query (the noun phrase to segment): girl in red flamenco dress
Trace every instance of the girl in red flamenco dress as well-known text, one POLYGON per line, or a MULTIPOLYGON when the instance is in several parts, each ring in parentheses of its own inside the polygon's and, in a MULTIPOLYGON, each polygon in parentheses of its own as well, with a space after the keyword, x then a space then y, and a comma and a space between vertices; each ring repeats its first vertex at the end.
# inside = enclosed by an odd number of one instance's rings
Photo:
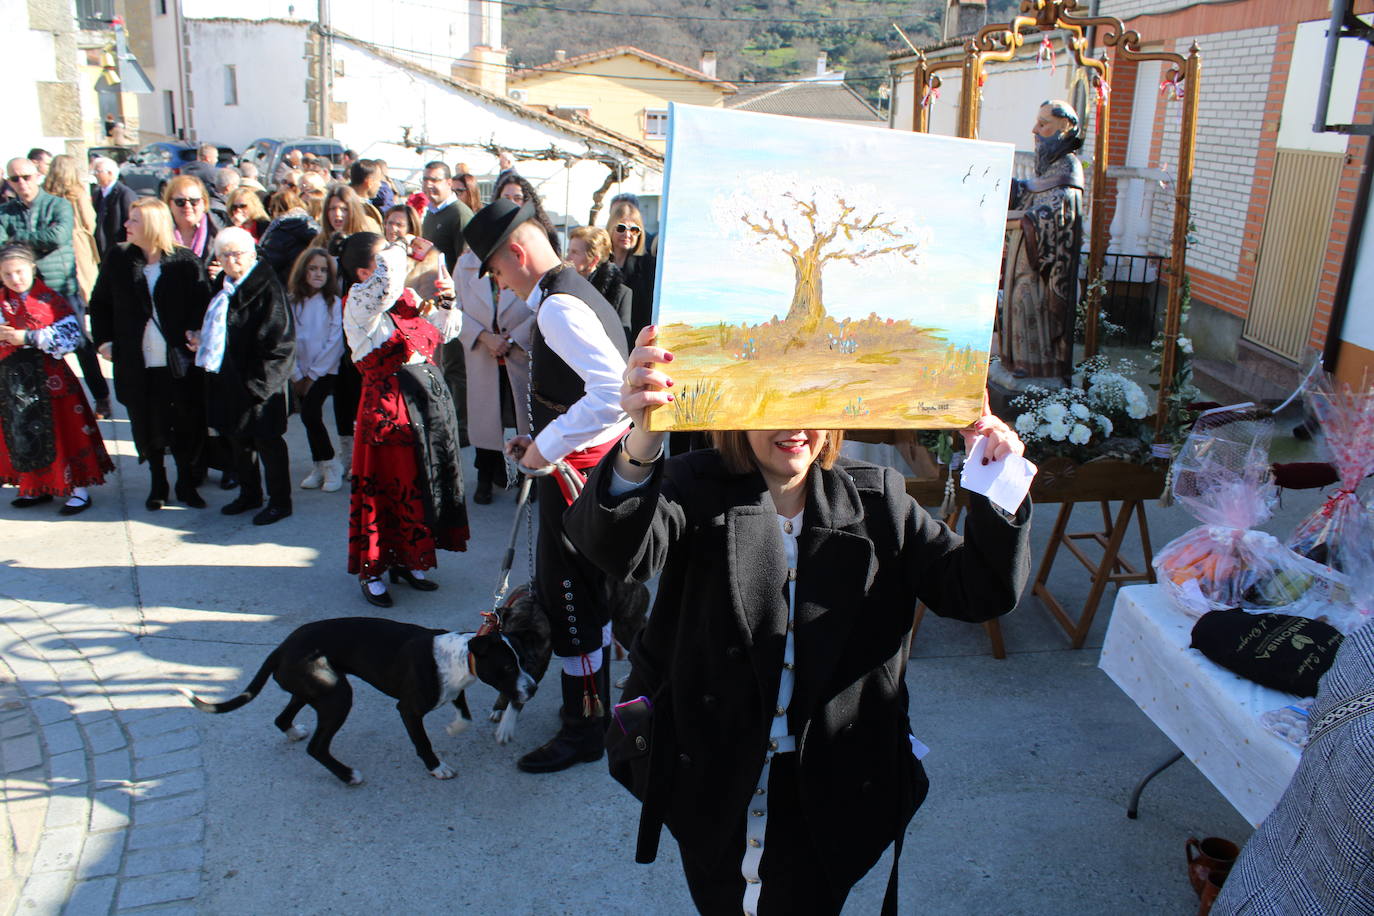
POLYGON ((20 508, 51 501, 56 496, 69 497, 58 513, 67 516, 78 514, 92 505, 87 486, 101 484, 113 465, 105 448, 94 415, 79 384, 63 357, 77 348, 83 337, 75 313, 66 300, 35 278, 35 254, 27 245, 9 244, 0 249, 0 351, 0 484, 17 485, 20 495, 11 504, 20 508))
POLYGON ((363 598, 375 606, 390 607, 393 603, 382 576, 427 592, 439 586, 423 572, 436 566, 436 549, 465 551, 469 533, 458 439, 458 421, 452 398, 434 357, 453 319, 449 309, 428 309, 405 284, 407 254, 400 246, 388 247, 380 235, 364 232, 348 237, 340 259, 340 273, 345 284, 344 329, 351 354, 363 380, 355 432, 348 538, 348 572, 359 576, 363 598))

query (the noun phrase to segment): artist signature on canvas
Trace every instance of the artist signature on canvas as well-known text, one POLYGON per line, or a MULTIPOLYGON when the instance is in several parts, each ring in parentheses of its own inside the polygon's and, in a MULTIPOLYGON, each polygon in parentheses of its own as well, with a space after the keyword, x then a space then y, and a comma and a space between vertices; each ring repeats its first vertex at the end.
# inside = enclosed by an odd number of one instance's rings
POLYGON ((924 413, 937 413, 946 412, 952 409, 952 404, 948 401, 929 401, 919 400, 913 403, 914 410, 924 413))

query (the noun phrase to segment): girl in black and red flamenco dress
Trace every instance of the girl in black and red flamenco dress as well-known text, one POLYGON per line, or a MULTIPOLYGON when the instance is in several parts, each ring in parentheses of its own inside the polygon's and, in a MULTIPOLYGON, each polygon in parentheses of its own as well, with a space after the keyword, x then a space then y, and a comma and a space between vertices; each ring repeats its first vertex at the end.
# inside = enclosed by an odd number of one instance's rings
POLYGON ((436 566, 436 549, 464 551, 469 534, 460 459, 457 415, 449 390, 433 357, 446 335, 439 327, 452 323, 446 309, 431 310, 405 285, 408 253, 401 247, 390 247, 375 233, 356 233, 346 241, 341 258, 341 276, 352 283, 345 296, 344 329, 350 351, 363 380, 355 432, 349 524, 348 571, 359 576, 364 599, 382 608, 393 605, 383 575, 427 592, 438 587, 423 572, 436 566))
POLYGON ((35 254, 28 246, 13 244, 0 248, 0 382, 0 484, 17 485, 20 494, 11 504, 19 508, 51 501, 55 495, 68 497, 60 515, 76 515, 92 505, 87 486, 101 484, 114 467, 104 446, 95 417, 78 382, 63 358, 80 344, 83 335, 74 311, 65 299, 35 278, 35 254))

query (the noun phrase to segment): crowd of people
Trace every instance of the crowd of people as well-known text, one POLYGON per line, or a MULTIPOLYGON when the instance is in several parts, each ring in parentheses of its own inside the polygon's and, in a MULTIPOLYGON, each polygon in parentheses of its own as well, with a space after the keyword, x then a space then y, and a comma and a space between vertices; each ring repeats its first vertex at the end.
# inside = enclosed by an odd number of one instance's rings
MULTIPOLYGON (((474 447, 477 481, 470 498, 484 505, 509 484, 506 432, 530 433, 529 371, 535 316, 525 298, 491 280, 464 241, 464 229, 484 203, 478 181, 465 166, 433 161, 424 168, 421 193, 410 195, 390 177, 386 162, 349 156, 342 176, 331 161, 295 149, 285 154, 268 191, 252 163, 221 167, 218 148, 206 143, 156 197, 140 197, 120 180, 120 165, 99 155, 88 163, 36 149, 9 162, 0 210, 0 240, 9 262, 31 265, 29 282, 17 268, 5 294, 14 304, 3 343, 45 354, 60 375, 65 353, 74 351, 90 396, 87 401, 75 380, 67 385, 96 420, 112 417, 111 394, 97 355, 110 363, 115 396, 125 408, 138 461, 148 468, 147 510, 156 511, 172 501, 204 509, 200 488, 214 470, 223 489, 237 491, 222 513, 252 512, 255 525, 273 524, 292 515, 292 484, 285 435, 289 416, 299 415, 310 451, 310 472, 294 486, 332 493, 358 481, 354 455, 381 444, 375 410, 397 408, 397 392, 377 400, 376 351, 385 340, 376 318, 395 324, 400 293, 437 336, 432 348, 420 344, 410 326, 402 365, 426 363, 441 377, 455 409, 455 449, 474 447), (405 251, 396 265, 369 256, 370 246, 405 251), (17 330, 42 331, 44 344, 23 344, 17 330), (75 336, 44 329, 76 326, 75 336), (376 269, 385 277, 359 289, 376 269), (333 437, 326 421, 326 405, 332 405, 333 437), (373 295, 370 314, 359 303, 373 295)), ((367 558, 354 557, 375 512, 354 502, 348 567, 362 578, 364 596, 374 604, 390 603, 382 578, 393 569, 415 584, 434 563, 432 551, 397 548, 417 541, 410 530, 374 533, 367 558)), ((626 343, 651 307, 653 269, 640 292, 648 301, 635 313, 623 255, 605 228, 575 229, 570 254, 577 272, 612 299, 626 343)), ((0 481, 20 488, 14 504, 28 506, 62 497, 66 515, 86 510, 102 473, 63 467, 59 449, 40 477, 16 468, 9 448, 0 457, 0 481)), ((561 257, 561 241, 532 184, 504 162, 492 198, 530 206, 554 253, 561 257)), ((642 243, 642 221, 631 197, 613 204, 613 220, 629 220, 642 243)), ((0 416, 7 432, 21 426, 16 407, 0 416)), ((445 534, 435 543, 452 548, 465 538, 445 534)), ((99 446, 99 426, 92 422, 81 427, 99 446)))

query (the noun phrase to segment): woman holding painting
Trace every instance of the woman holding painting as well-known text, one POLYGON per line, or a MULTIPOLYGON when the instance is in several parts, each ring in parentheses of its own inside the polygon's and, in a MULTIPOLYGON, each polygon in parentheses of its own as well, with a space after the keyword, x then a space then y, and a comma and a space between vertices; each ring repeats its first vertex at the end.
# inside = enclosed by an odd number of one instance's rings
MULTIPOLYGON (((656 608, 631 651, 633 669, 607 738, 612 775, 643 802, 636 861, 653 861, 661 825, 677 838, 690 893, 702 913, 839 913, 852 886, 897 842, 883 913, 896 912, 896 863, 907 823, 925 797, 928 783, 919 759, 926 750, 909 730, 905 667, 914 606, 920 600, 941 615, 978 623, 1012 610, 1028 575, 1029 500, 1010 516, 972 493, 965 537, 934 520, 908 495, 898 472, 839 457, 842 431, 809 429, 711 433, 715 448, 663 459, 664 435, 646 430, 646 409, 672 403, 671 353, 656 346, 654 327, 641 332, 625 373, 620 404, 635 426, 600 463, 564 519, 568 536, 579 551, 611 577, 642 580, 661 575, 656 608)), ((963 432, 967 441, 985 435, 990 461, 1022 453, 1023 445, 1007 424, 988 414, 963 432)))

